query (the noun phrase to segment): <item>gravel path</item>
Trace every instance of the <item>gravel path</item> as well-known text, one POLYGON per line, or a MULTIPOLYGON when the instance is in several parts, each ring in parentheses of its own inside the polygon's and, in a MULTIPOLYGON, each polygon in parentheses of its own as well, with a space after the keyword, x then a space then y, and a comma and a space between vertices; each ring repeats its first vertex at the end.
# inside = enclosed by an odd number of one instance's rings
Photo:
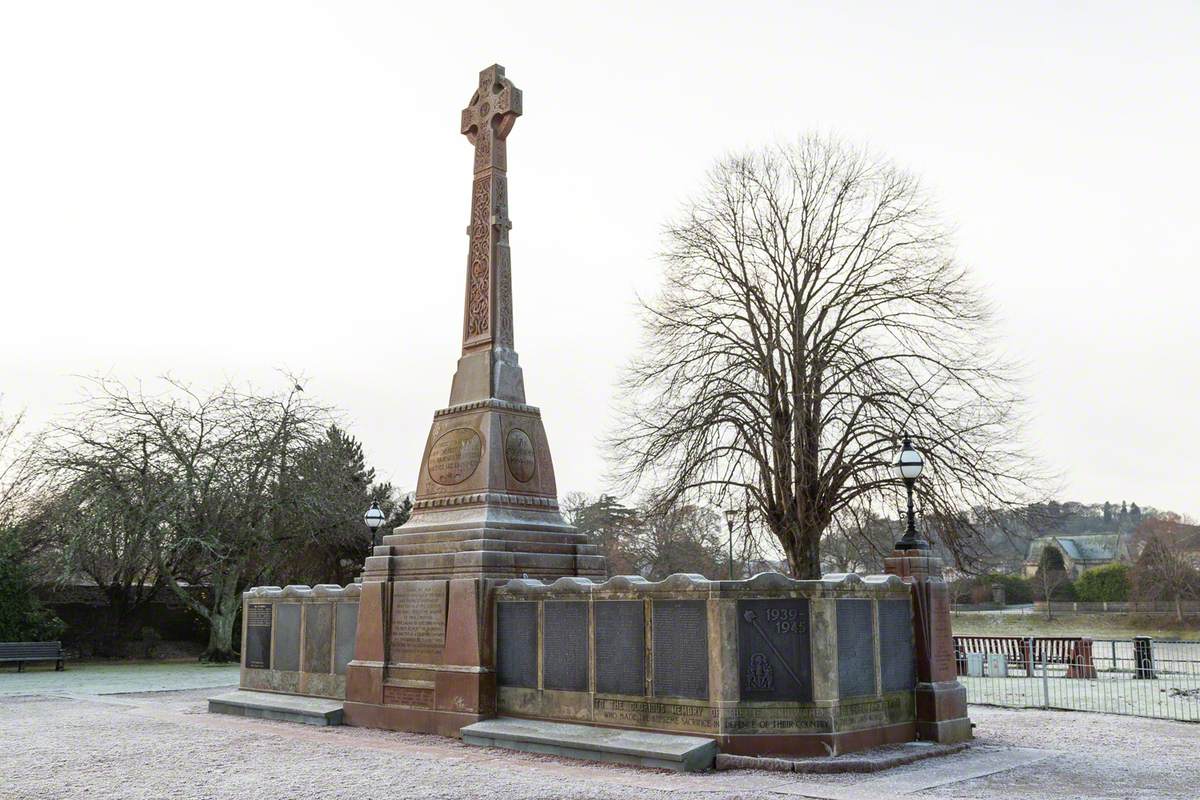
POLYGON ((443 738, 348 728, 324 728, 207 714, 205 699, 217 691, 204 689, 112 695, 0 697, 0 799, 56 798, 134 799, 283 798, 456 798, 708 798, 718 800, 848 793, 846 797, 896 797, 896 783, 917 786, 955 769, 953 760, 1008 748, 1042 748, 1058 752, 1039 762, 973 780, 949 782, 911 796, 949 798, 1195 798, 1200 777, 1200 725, 1108 716, 972 707, 980 742, 967 753, 930 761, 872 776, 804 776, 744 771, 699 775, 680 775, 476 748, 443 738))

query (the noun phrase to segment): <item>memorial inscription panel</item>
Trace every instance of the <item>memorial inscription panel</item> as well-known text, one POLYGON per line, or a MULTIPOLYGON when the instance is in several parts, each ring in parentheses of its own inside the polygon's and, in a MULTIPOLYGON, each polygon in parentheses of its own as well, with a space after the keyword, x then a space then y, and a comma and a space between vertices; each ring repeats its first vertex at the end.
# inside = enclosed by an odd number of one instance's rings
POLYGON ((708 659, 707 602, 702 600, 665 600, 652 603, 653 668, 654 696, 708 699, 708 659))
POLYGON ((956 672, 948 594, 944 584, 926 584, 928 598, 926 612, 931 622, 931 640, 928 645, 931 651, 931 681, 955 681, 956 672))
POLYGON ((588 621, 588 603, 581 601, 545 601, 543 609, 542 647, 543 651, 543 689, 583 692, 588 691, 589 640, 588 621))
POLYGON ((427 468, 431 479, 438 484, 449 486, 461 483, 472 475, 480 462, 482 454, 482 441, 477 432, 469 428, 457 428, 442 434, 432 445, 427 464, 427 468))
POLYGON ((882 691, 889 692, 913 689, 916 683, 911 605, 909 599, 881 599, 878 604, 880 647, 880 667, 882 691))
POLYGON ((496 655, 498 684, 505 686, 537 689, 537 604, 533 602, 497 602, 496 655))
POLYGON ((297 603, 277 603, 275 613, 275 627, 273 661, 275 671, 299 671, 300 661, 300 643, 301 605, 297 603))
POLYGON ((439 659, 445 640, 447 581, 436 580, 432 581, 398 581, 393 584, 393 607, 390 643, 391 647, 390 661, 395 662, 419 662, 439 659))
POLYGON ((272 619, 272 611, 273 605, 269 603, 248 603, 246 614, 246 644, 245 667, 255 669, 270 669, 271 665, 270 651, 271 645, 272 619))
POLYGON ((598 601, 594 603, 596 655, 596 693, 643 696, 645 692, 645 620, 643 601, 598 601))
POLYGON ((839 693, 840 698, 872 695, 876 694, 874 631, 871 606, 873 601, 866 599, 840 599, 836 601, 839 693))
POLYGON ((739 600, 737 604, 739 684, 741 698, 745 700, 810 702, 812 697, 811 655, 809 605, 807 598, 739 600))

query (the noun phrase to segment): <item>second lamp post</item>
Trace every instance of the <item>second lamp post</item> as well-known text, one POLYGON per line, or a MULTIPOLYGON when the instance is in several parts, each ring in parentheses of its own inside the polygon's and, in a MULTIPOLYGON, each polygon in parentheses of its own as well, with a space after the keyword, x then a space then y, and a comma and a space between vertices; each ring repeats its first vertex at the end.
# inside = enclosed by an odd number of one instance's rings
POLYGON ((913 490, 915 482, 923 470, 924 462, 922 455, 913 446, 910 438, 906 436, 892 468, 895 475, 904 481, 907 493, 907 529, 903 536, 895 545, 896 550, 929 549, 929 544, 918 536, 915 523, 915 513, 913 499, 913 490))

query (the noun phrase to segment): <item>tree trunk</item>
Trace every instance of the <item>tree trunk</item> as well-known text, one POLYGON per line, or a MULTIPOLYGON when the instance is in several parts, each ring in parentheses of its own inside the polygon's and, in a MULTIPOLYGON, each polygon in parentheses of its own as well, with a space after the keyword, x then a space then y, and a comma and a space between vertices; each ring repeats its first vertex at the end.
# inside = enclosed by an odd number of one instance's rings
POLYGON ((776 536, 782 542, 786 542, 785 552, 793 578, 800 580, 812 580, 821 578, 819 547, 819 534, 815 536, 809 535, 805 529, 793 523, 787 531, 786 536, 776 536))
POLYGON ((209 613, 210 632, 208 645, 201 658, 209 662, 228 662, 237 661, 239 657, 234 651, 232 644, 234 625, 239 609, 236 593, 214 597, 214 604, 209 613))

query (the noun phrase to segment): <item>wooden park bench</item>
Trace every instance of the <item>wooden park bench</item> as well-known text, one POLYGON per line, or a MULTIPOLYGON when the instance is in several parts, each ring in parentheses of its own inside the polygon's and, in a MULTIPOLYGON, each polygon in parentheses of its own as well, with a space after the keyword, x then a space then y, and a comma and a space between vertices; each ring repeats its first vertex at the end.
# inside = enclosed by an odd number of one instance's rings
POLYGON ((18 666, 18 672, 23 672, 25 661, 56 661, 56 671, 62 671, 64 667, 64 655, 61 642, 0 642, 0 662, 16 662, 18 666))
POLYGON ((1033 676, 1032 664, 1068 664, 1066 677, 1095 679, 1097 675, 1092 656, 1092 639, 1085 637, 1028 637, 1006 636, 954 636, 957 671, 959 675, 966 675, 966 653, 1002 653, 1010 665, 1025 670, 1026 676, 1033 676))

